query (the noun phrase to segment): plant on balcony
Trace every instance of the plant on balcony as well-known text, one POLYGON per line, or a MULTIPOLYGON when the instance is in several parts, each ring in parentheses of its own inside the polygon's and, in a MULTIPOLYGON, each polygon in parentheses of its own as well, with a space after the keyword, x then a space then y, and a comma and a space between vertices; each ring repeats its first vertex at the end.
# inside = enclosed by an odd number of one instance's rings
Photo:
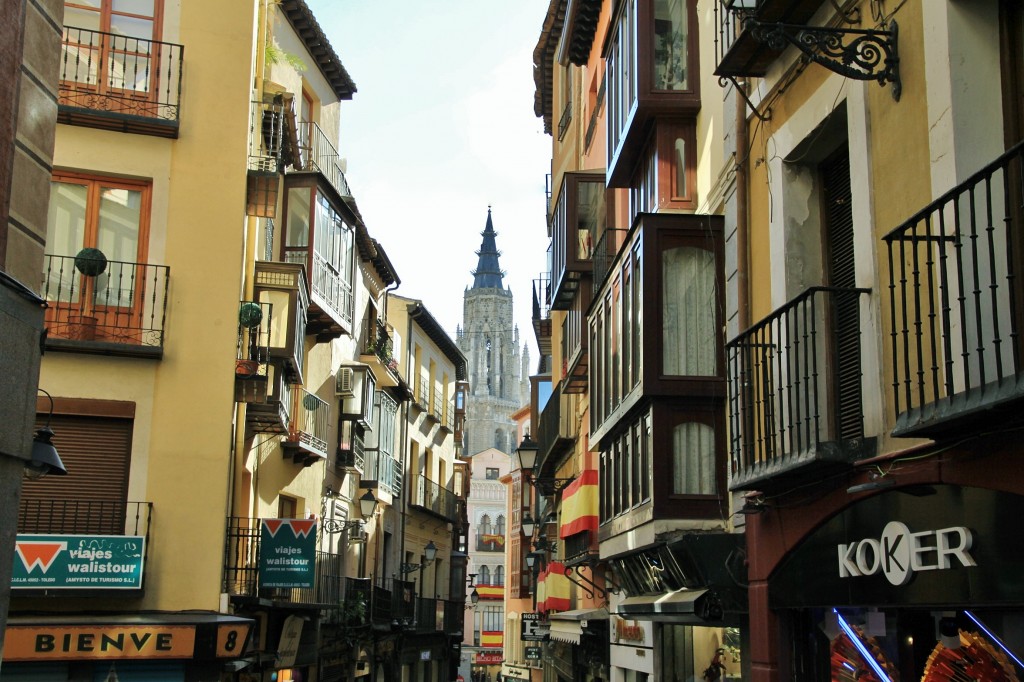
POLYGON ((94 314, 94 295, 96 284, 95 279, 106 271, 109 262, 102 251, 93 247, 85 247, 78 252, 74 259, 74 265, 76 270, 85 276, 80 296, 81 304, 80 314, 70 316, 68 320, 69 334, 70 338, 86 341, 95 340, 98 319, 94 314))
POLYGON ((96 277, 102 274, 106 270, 108 262, 104 253, 99 249, 92 247, 87 247, 80 250, 76 255, 74 260, 75 268, 82 274, 88 277, 96 277))
POLYGON ((342 622, 352 625, 362 624, 366 616, 366 604, 363 594, 356 594, 354 595, 349 595, 342 604, 341 614, 342 622))
POLYGON ((259 304, 252 302, 245 302, 240 306, 239 315, 239 324, 246 329, 254 329, 260 326, 263 317, 263 313, 259 304))

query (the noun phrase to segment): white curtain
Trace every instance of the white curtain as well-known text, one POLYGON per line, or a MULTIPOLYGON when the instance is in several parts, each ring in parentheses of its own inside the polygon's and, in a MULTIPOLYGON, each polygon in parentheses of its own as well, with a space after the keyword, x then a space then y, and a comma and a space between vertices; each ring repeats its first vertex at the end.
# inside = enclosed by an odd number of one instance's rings
POLYGON ((713 427, 699 422, 687 422, 675 426, 673 433, 673 494, 698 495, 708 495, 717 494, 714 467, 715 457, 715 436, 713 427))
POLYGON ((667 375, 700 376, 712 376, 716 374, 716 316, 715 265, 714 254, 706 250, 690 247, 676 247, 665 251, 662 256, 663 270, 663 373, 667 375))

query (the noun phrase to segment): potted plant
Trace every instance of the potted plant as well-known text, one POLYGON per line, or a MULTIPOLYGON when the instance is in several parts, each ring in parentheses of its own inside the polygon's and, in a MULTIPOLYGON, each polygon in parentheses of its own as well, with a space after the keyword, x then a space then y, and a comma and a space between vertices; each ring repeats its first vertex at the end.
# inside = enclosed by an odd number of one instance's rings
POLYGON ((102 251, 93 247, 85 247, 78 252, 74 258, 75 269, 84 277, 80 296, 81 306, 79 314, 69 316, 69 336, 74 339, 86 341, 95 340, 98 318, 95 314, 95 279, 106 271, 108 264, 108 260, 102 251))

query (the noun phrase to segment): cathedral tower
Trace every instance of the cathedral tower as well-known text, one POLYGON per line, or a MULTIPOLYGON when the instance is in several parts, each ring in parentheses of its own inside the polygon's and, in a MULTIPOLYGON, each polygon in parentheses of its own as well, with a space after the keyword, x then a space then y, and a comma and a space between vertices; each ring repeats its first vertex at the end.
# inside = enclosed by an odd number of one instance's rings
POLYGON ((510 415, 529 401, 528 348, 520 347, 519 332, 514 322, 512 293, 503 283, 504 272, 500 269, 496 238, 489 206, 476 268, 473 272, 474 284, 465 290, 463 324, 457 329, 457 345, 468 360, 470 389, 465 426, 465 455, 470 456, 492 447, 511 455, 516 447, 516 426, 510 415))

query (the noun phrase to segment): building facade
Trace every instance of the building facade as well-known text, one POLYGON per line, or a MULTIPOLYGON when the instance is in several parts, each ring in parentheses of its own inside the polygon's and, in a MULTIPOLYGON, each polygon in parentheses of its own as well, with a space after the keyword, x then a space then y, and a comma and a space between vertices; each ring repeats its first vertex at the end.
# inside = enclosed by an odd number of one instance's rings
MULTIPOLYGON (((465 361, 418 301, 392 298, 400 280, 382 245, 371 237, 346 180, 339 149, 340 108, 357 90, 323 30, 303 0, 223 6, 155 1, 136 3, 65 3, 63 29, 47 58, 59 68, 53 165, 45 180, 49 202, 41 262, 18 254, 45 304, 41 398, 32 405, 37 428, 48 428, 68 474, 25 482, 19 504, 12 604, 2 674, 12 679, 235 680, 444 679, 462 632, 464 561, 452 561, 450 489, 465 403, 465 361)), ((21 146, 45 161, 45 142, 27 138, 21 146)), ((59 12, 37 17, 30 19, 60 27, 59 12)))
POLYGON ((1018 300, 1014 290, 1020 254, 1012 239, 1020 224, 1021 55, 1022 15, 1016 3, 993 1, 972 3, 762 2, 755 8, 716 8, 720 36, 714 70, 727 81, 727 150, 737 159, 726 221, 729 272, 727 370, 729 389, 731 489, 742 493, 749 575, 751 680, 836 679, 842 674, 888 679, 929 679, 977 660, 990 677, 1013 678, 1023 670, 1009 643, 1018 639, 1022 586, 1015 565, 1021 543, 1001 532, 1023 498, 1015 452, 1018 300))
POLYGON ((722 331, 725 320, 724 180, 733 161, 721 154, 721 92, 709 68, 717 35, 712 2, 655 0, 561 2, 552 0, 534 52, 535 110, 553 139, 549 226, 551 270, 536 283, 534 313, 538 343, 551 355, 550 372, 538 377, 533 395, 535 463, 522 477, 535 488, 532 547, 523 548, 522 562, 534 565, 537 604, 549 636, 544 651, 544 679, 672 680, 701 678, 713 660, 724 664, 729 675, 740 673, 741 628, 746 615, 741 536, 733 532, 727 451, 725 359, 722 331))

